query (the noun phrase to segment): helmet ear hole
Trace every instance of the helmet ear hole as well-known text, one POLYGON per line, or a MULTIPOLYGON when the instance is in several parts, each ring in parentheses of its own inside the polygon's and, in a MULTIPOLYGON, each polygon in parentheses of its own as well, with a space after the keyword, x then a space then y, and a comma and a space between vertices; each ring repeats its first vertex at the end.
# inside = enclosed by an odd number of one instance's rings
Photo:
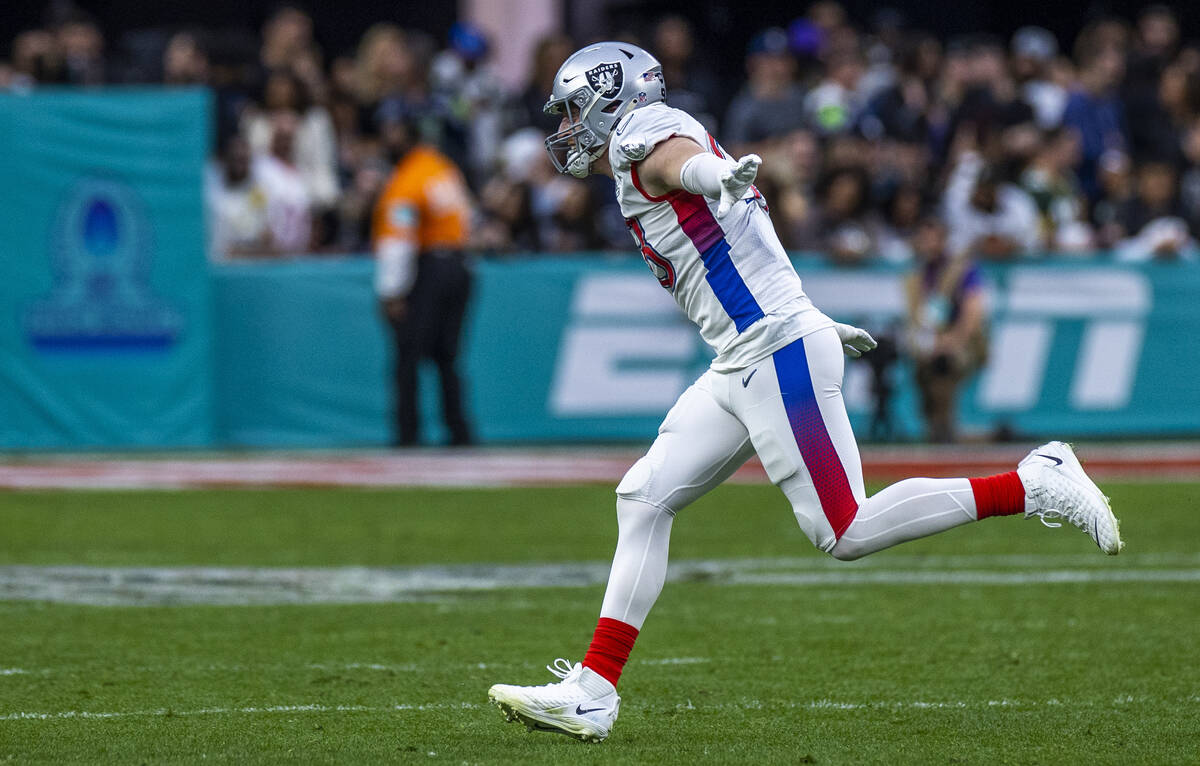
POLYGON ((622 104, 619 100, 617 101, 612 101, 600 111, 606 114, 612 114, 618 111, 621 108, 622 104))

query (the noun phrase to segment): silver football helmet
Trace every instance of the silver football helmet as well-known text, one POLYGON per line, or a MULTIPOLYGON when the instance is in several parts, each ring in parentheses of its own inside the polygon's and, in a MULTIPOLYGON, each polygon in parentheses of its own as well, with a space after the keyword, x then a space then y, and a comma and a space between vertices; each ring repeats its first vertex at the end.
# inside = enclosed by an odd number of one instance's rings
POLYGON ((551 96, 543 108, 545 113, 566 115, 569 124, 546 139, 545 145, 557 170, 581 178, 588 175, 591 163, 603 152, 613 128, 625 114, 644 105, 664 100, 665 90, 661 65, 652 55, 637 46, 620 42, 602 42, 587 46, 568 57, 556 74, 551 96))

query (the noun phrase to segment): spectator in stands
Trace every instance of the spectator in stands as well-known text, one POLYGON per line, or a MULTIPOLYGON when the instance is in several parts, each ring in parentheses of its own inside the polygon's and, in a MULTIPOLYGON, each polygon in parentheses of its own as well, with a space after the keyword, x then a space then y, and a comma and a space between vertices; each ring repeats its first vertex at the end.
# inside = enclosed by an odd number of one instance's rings
POLYGON ((1156 113, 1158 117, 1153 128, 1144 131, 1149 141, 1135 156, 1142 158, 1151 157, 1165 159, 1180 167, 1184 161, 1184 135, 1200 113, 1200 71, 1182 59, 1164 66, 1155 91, 1158 99, 1156 113))
POLYGON ((542 136, 547 136, 557 131, 560 118, 554 115, 547 115, 542 111, 548 95, 552 89, 555 75, 560 65, 576 49, 573 41, 564 34, 549 34, 538 40, 533 53, 528 84, 519 99, 523 125, 536 128, 542 136))
POLYGON ((830 170, 817 186, 818 211, 812 226, 807 232, 808 236, 796 243, 800 248, 825 254, 836 264, 849 266, 863 263, 873 251, 873 245, 865 218, 870 205, 868 173, 860 166, 844 166, 830 170))
POLYGON ((1095 232, 1095 240, 1097 248, 1106 249, 1111 248, 1116 242, 1125 237, 1126 233, 1120 219, 1120 212, 1134 196, 1134 186, 1131 163, 1127 155, 1118 151, 1111 151, 1100 157, 1098 181, 1102 196, 1091 206, 1090 220, 1095 232))
POLYGON ((500 171, 488 180, 480 194, 482 223, 475 242, 484 249, 502 252, 524 251, 531 252, 542 249, 539 228, 533 214, 534 189, 548 183, 556 174, 548 162, 544 146, 544 137, 535 128, 526 128, 516 132, 505 141, 500 154, 500 171))
POLYGON ((694 116, 715 136, 718 132, 716 113, 720 98, 720 90, 707 58, 694 57, 695 40, 693 30, 689 22, 681 16, 669 15, 660 20, 655 27, 653 52, 662 65, 665 82, 670 83, 670 104, 694 116))
POLYGON ((305 84, 289 70, 281 69, 270 73, 266 80, 260 105, 243 112, 241 130, 255 154, 269 153, 275 128, 273 116, 281 111, 300 115, 293 144, 293 154, 288 161, 300 175, 311 202, 315 208, 328 209, 335 205, 340 191, 337 176, 337 149, 333 123, 328 111, 322 104, 314 103, 305 84))
POLYGON ((1082 44, 1079 55, 1079 85, 1070 95, 1063 116, 1063 124, 1077 131, 1081 139, 1082 159, 1079 170, 1079 178, 1085 194, 1094 202, 1100 194, 1097 175, 1099 158, 1107 151, 1127 151, 1128 144, 1124 110, 1117 96, 1116 88, 1124 73, 1124 60, 1121 48, 1098 42, 1082 44))
POLYGON ((1186 164, 1186 168, 1181 178, 1180 189, 1181 205, 1193 232, 1200 234, 1200 117, 1193 120, 1182 139, 1182 151, 1186 164))
POLYGON ((420 141, 419 124, 423 115, 401 99, 389 99, 380 106, 380 132, 394 169, 374 211, 373 248, 377 262, 375 288, 395 344, 396 446, 415 446, 419 439, 417 370, 420 359, 429 358, 435 363, 440 377, 444 420, 452 446, 473 443, 473 435, 464 411, 462 387, 457 362, 463 320, 470 292, 471 276, 464 258, 472 212, 470 194, 460 170, 442 153, 420 141))
POLYGON ((270 115, 271 138, 267 152, 255 155, 253 173, 266 198, 267 221, 270 234, 267 252, 281 255, 300 254, 312 251, 313 230, 312 203, 303 175, 294 163, 296 138, 301 124, 301 117, 295 111, 277 110, 270 115))
POLYGON ((381 156, 364 153, 364 157, 353 165, 349 182, 343 188, 336 212, 337 218, 335 246, 339 251, 352 253, 362 253, 370 250, 372 221, 375 204, 384 187, 391 169, 381 156))
POLYGON ((864 63, 860 53, 856 49, 832 54, 828 60, 825 77, 803 100, 807 126, 819 134, 826 135, 846 132, 856 125, 862 105, 862 99, 858 89, 860 80, 864 73, 864 63))
POLYGON ((1192 259, 1196 257, 1194 240, 1178 195, 1178 176, 1174 165, 1164 160, 1145 161, 1137 170, 1136 194, 1117 211, 1119 224, 1128 237, 1115 244, 1115 255, 1119 260, 1134 261, 1192 259))
MULTIPOLYGON (((1180 36, 1179 20, 1176 12, 1166 5, 1156 4, 1143 8, 1138 15, 1135 43, 1131 55, 1130 73, 1141 71, 1144 62, 1154 62, 1149 65, 1152 71, 1160 71, 1165 64, 1173 59, 1178 51, 1180 36)), ((1150 82, 1157 78, 1151 77, 1150 82)))
POLYGON ((949 228, 949 245, 951 253, 976 255, 990 259, 1008 259, 1031 253, 1040 244, 1037 206, 1026 192, 1016 185, 1004 181, 995 167, 988 164, 977 150, 975 126, 966 125, 960 131, 955 161, 942 199, 942 214, 949 228))
POLYGON ((1093 237, 1089 226, 1082 220, 1085 212, 1085 202, 1073 169, 1078 164, 1080 151, 1078 136, 1071 129, 1059 127, 1042 133, 1032 160, 1021 175, 1020 185, 1030 196, 1038 209, 1040 246, 1047 250, 1085 250, 1094 246, 1093 237))
POLYGON ((916 259, 913 272, 906 279, 908 349, 915 363, 915 374, 929 441, 949 444, 957 439, 957 394, 965 380, 983 365, 987 354, 986 312, 981 272, 969 256, 954 254, 947 246, 947 229, 937 216, 927 216, 918 224, 912 244, 916 259))
POLYGON ((1133 44, 1127 58, 1126 72, 1120 91, 1120 97, 1128 122, 1130 152, 1136 160, 1161 153, 1164 141, 1171 141, 1172 137, 1160 92, 1165 71, 1174 59, 1179 44, 1179 26, 1173 10, 1161 5, 1154 5, 1143 9, 1139 16, 1133 44), (1164 126, 1168 135, 1162 135, 1164 126))
POLYGON ((312 17, 298 6, 284 4, 280 6, 267 20, 262 31, 262 44, 260 52, 260 62, 265 71, 270 72, 290 68, 296 59, 314 46, 312 17))
POLYGON ((464 127, 466 139, 466 160, 470 181, 480 185, 495 168, 506 129, 512 120, 505 86, 487 62, 490 44, 481 30, 471 24, 460 22, 452 26, 449 36, 450 48, 435 56, 432 69, 434 100, 444 103, 447 109, 464 127))
POLYGON ((817 138, 807 130, 797 129, 784 136, 775 150, 766 157, 755 184, 770 203, 772 210, 771 220, 784 247, 790 249, 801 249, 813 240, 817 208, 815 192, 822 168, 822 156, 817 138))
POLYGON ((896 264, 907 264, 913 259, 912 242, 926 204, 921 187, 913 183, 901 183, 891 190, 883 203, 882 210, 871 216, 869 230, 875 255, 880 261, 896 264))
POLYGON ((270 253, 270 231, 268 227, 266 192, 253 176, 250 148, 243 137, 235 135, 226 140, 220 152, 220 162, 210 165, 206 172, 205 182, 206 214, 209 232, 209 253, 212 260, 219 261, 237 257, 266 255, 270 253))
POLYGON ((163 83, 167 85, 183 86, 204 85, 208 83, 209 71, 209 59, 198 34, 191 32, 178 32, 170 38, 163 53, 163 83))
POLYGON ((1040 27, 1026 26, 1016 31, 1011 42, 1011 67, 1022 98, 1032 108, 1037 126, 1044 130, 1050 130, 1060 126, 1068 97, 1067 87, 1056 78, 1056 62, 1058 55, 1058 42, 1054 34, 1040 27))
POLYGON ((925 117, 928 124, 930 143, 939 164, 947 160, 951 142, 955 134, 953 120, 967 92, 970 69, 967 42, 960 38, 954 38, 947 43, 944 53, 939 60, 939 66, 931 80, 927 79, 927 88, 930 101, 925 117))
POLYGON ((64 82, 66 77, 61 48, 55 36, 46 30, 34 29, 18 34, 12 45, 12 57, 15 85, 19 88, 27 88, 39 84, 54 84, 64 82))
POLYGON ((986 150, 988 143, 999 138, 1009 129, 1034 122, 1033 108, 1025 102, 1010 72, 1004 48, 999 41, 985 36, 973 40, 968 47, 965 89, 962 100, 952 118, 953 130, 967 124, 973 125, 982 147, 986 150))
POLYGON ((804 124, 804 92, 794 81, 795 62, 789 49, 788 35, 783 29, 772 27, 757 34, 750 44, 746 61, 749 79, 733 100, 723 123, 722 140, 735 156, 751 151, 764 152, 770 150, 770 143, 804 124))
POLYGON ((929 113, 932 103, 928 80, 923 75, 918 51, 914 50, 907 53, 901 61, 895 83, 876 94, 866 108, 868 117, 878 121, 878 131, 883 136, 905 142, 927 143, 929 139, 929 113))
POLYGON ((871 33, 864 41, 862 47, 865 68, 856 90, 863 105, 882 92, 896 84, 898 73, 898 63, 906 49, 905 28, 906 19, 899 10, 884 7, 874 12, 871 19, 871 33))
POLYGON ((357 94, 366 114, 373 115, 383 99, 403 94, 411 88, 416 66, 405 34, 399 27, 388 23, 377 23, 367 30, 359 44, 356 60, 357 76, 357 94))
POLYGON ((66 13, 55 30, 58 45, 62 55, 65 82, 74 85, 85 85, 92 86, 104 84, 109 80, 106 61, 104 57, 104 38, 95 20, 87 13, 77 8, 73 8, 66 13))

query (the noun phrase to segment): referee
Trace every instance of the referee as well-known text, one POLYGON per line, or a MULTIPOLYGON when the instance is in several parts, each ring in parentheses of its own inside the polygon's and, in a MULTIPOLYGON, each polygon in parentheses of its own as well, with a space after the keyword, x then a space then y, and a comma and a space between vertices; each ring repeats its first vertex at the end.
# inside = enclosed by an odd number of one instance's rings
POLYGON ((472 431, 464 413, 462 383, 456 367, 462 326, 472 281, 463 253, 469 237, 470 193, 458 167, 434 147, 419 141, 417 123, 421 115, 400 99, 390 99, 379 106, 380 135, 394 169, 375 208, 372 225, 372 241, 376 262, 375 286, 383 315, 391 330, 395 344, 395 368, 396 446, 414 446, 419 440, 417 369, 423 357, 435 362, 441 382, 443 414, 451 445, 465 445, 473 443, 472 431))

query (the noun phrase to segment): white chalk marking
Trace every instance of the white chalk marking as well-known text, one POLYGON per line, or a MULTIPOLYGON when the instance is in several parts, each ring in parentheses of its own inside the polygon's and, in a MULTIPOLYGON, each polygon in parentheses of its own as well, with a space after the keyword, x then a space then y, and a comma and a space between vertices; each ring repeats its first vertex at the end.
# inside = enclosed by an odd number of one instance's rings
MULTIPOLYGON (((186 710, 163 708, 132 711, 89 711, 15 712, 0 714, 0 721, 101 720, 141 717, 189 717, 198 716, 327 713, 382 713, 448 710, 478 710, 489 706, 480 703, 464 702, 405 703, 385 706, 305 704, 238 707, 215 707, 186 710)), ((892 700, 852 701, 821 699, 806 701, 766 701, 751 699, 720 703, 696 705, 690 700, 674 705, 676 711, 763 710, 801 709, 813 711, 888 710, 922 710, 1059 707, 1093 707, 1100 703, 1094 701, 1072 702, 1053 698, 1042 700, 1002 699, 929 701, 925 700, 892 700)), ((1172 700, 1124 695, 1114 700, 1114 704, 1137 705, 1193 703, 1200 702, 1200 697, 1194 696, 1172 700)), ((649 710, 655 707, 652 702, 625 706, 637 710, 649 710)))
POLYGON ((392 706, 332 705, 312 704, 230 708, 216 707, 191 710, 177 710, 170 708, 160 708, 148 710, 113 712, 71 711, 47 712, 19 712, 0 715, 0 721, 23 720, 86 719, 109 719, 131 717, 179 717, 217 715, 242 715, 292 713, 377 713, 447 709, 470 709, 484 707, 477 703, 455 703, 399 704, 392 706))
MULTIPOLYGON (((607 582, 609 562, 568 562, 548 564, 421 566, 402 568, 333 568, 0 566, 0 600, 26 600, 106 606, 215 604, 230 605, 315 604, 444 601, 457 593, 529 588, 591 587, 607 582)), ((949 556, 882 556, 870 561, 848 564, 823 558, 702 560, 672 562, 668 580, 726 585, 773 585, 837 587, 867 585, 970 585, 1011 586, 1083 583, 1200 583, 1200 556, 1193 554, 1149 554, 1111 559, 1095 553, 1087 555, 949 556)))
MULTIPOLYGON (((167 456, 133 456, 119 457, 60 454, 0 463, 0 489, 162 489, 245 486, 458 487, 536 486, 587 483, 615 484, 643 451, 639 450, 572 447, 565 449, 482 448, 451 450, 420 450, 401 454, 372 450, 255 452, 250 455, 214 452, 191 457, 167 456)), ((982 475, 1012 468, 1028 448, 1015 445, 873 447, 867 444, 860 449, 867 477, 906 475, 982 475)), ((1089 472, 1098 477, 1132 479, 1159 478, 1194 479, 1200 475, 1200 448, 1190 442, 1111 445, 1083 445, 1081 451, 1089 472)), ((757 458, 753 458, 729 480, 735 483, 766 483, 766 476, 757 458)))

